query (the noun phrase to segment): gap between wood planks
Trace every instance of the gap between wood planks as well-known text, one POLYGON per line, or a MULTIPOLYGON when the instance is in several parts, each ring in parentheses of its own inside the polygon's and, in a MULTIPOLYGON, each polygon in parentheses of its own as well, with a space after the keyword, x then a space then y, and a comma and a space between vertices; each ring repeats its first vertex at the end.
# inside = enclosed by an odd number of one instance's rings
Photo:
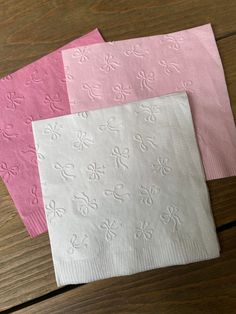
MULTIPOLYGON (((223 39, 236 35, 236 32, 231 32, 229 33, 228 33, 222 36, 220 36, 216 38, 216 42, 223 39)), ((214 32, 214 29, 213 30, 214 32)))
MULTIPOLYGON (((20 310, 25 309, 30 306, 36 304, 62 294, 66 292, 70 291, 79 287, 83 285, 84 284, 79 284, 75 285, 69 285, 50 292, 46 294, 31 300, 15 306, 6 310, 1 312, 3 314, 14 313, 20 310)), ((219 234, 223 232, 228 229, 236 227, 236 221, 234 221, 223 225, 216 228, 217 234, 219 234)))

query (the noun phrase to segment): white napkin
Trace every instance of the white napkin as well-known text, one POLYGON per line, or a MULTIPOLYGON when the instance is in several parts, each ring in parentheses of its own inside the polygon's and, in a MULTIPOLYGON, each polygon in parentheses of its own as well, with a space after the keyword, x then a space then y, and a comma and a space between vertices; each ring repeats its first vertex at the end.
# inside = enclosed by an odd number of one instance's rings
POLYGON ((58 286, 68 284, 83 283, 113 276, 127 275, 155 268, 179 264, 183 264, 219 257, 219 248, 209 202, 209 198, 199 153, 195 138, 191 114, 186 93, 177 93, 124 105, 33 122, 33 126, 35 142, 45 157, 39 164, 39 169, 56 277, 58 286))

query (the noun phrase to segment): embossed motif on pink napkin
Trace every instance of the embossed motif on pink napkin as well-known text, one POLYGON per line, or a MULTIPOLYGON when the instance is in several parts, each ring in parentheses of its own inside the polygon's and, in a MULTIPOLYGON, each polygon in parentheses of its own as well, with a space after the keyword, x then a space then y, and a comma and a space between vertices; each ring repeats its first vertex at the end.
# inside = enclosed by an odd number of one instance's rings
MULTIPOLYGON (((115 42, 98 44, 92 46, 65 50, 62 52, 64 64, 72 79, 67 81, 67 88, 72 112, 75 112, 129 102, 183 90, 187 91, 189 98, 196 132, 207 179, 209 180, 236 175, 236 136, 235 127, 221 61, 216 44, 211 24, 177 32, 172 34, 133 39, 115 42)), ((150 119, 156 113, 149 111, 150 119)))
MULTIPOLYGON (((66 88, 66 82, 72 79, 66 67, 64 71, 60 48, 44 57, 5 77, 0 80, 0 106, 1 110, 0 117, 0 174, 7 187, 10 194, 28 231, 31 236, 36 236, 46 231, 47 227, 44 210, 37 164, 45 158, 39 147, 35 147, 34 142, 31 125, 32 121, 70 113, 70 108, 66 88)), ((103 39, 97 29, 88 34, 71 42, 62 48, 69 48, 78 46, 103 42, 103 39)), ((54 136, 57 136, 57 129, 49 129, 46 131, 54 136)))

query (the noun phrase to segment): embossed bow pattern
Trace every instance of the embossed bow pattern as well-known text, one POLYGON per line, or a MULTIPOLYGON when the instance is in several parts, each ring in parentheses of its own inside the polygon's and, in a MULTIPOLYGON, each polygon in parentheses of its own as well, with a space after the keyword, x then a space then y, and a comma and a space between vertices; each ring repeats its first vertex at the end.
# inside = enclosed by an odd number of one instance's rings
POLYGON ((155 78, 154 72, 151 71, 151 72, 147 74, 143 71, 145 70, 140 70, 142 71, 138 72, 137 77, 140 81, 142 91, 143 89, 152 90, 152 88, 150 84, 154 82, 155 78))
POLYGON ((100 225, 100 229, 101 228, 105 230, 105 238, 108 242, 112 240, 117 236, 117 233, 115 231, 119 229, 120 225, 117 220, 113 220, 111 221, 108 219, 107 219, 100 225))
POLYGON ((73 254, 75 251, 76 250, 80 251, 79 250, 88 248, 88 244, 85 242, 88 240, 88 236, 89 235, 85 234, 81 237, 80 238, 77 234, 73 234, 71 239, 70 240, 71 247, 68 249, 68 253, 71 254, 73 254))
POLYGON ((78 132, 77 130, 77 139, 72 145, 74 149, 75 147, 78 151, 82 151, 87 148, 92 144, 94 143, 93 139, 87 136, 87 133, 84 131, 79 130, 78 132))
POLYGON ((64 208, 60 208, 56 207, 56 204, 54 200, 50 200, 49 204, 47 205, 46 206, 46 210, 47 216, 49 220, 50 224, 56 217, 62 217, 65 212, 65 209, 64 208))
POLYGON ((34 117, 31 115, 27 117, 26 118, 24 122, 24 124, 28 126, 28 129, 31 134, 32 132, 32 123, 34 120, 38 120, 42 118, 41 115, 37 115, 37 118, 35 115, 34 117))
POLYGON ((105 167, 104 165, 99 166, 96 162, 92 162, 94 163, 89 164, 87 168, 87 169, 89 173, 89 179, 92 180, 100 180, 101 176, 103 176, 105 172, 104 173, 105 167))
POLYGON ((61 80, 62 83, 69 82, 73 81, 74 77, 73 76, 70 72, 70 69, 67 65, 66 67, 65 65, 64 70, 63 76, 64 76, 61 80))
POLYGON ((47 76, 47 72, 43 70, 41 70, 41 72, 37 69, 35 69, 30 75, 28 79, 25 82, 25 86, 27 86, 27 87, 35 83, 40 83, 44 81, 46 76, 47 76))
POLYGON ((133 138, 135 141, 139 143, 140 150, 143 152, 144 152, 148 151, 149 147, 149 146, 153 148, 153 149, 157 149, 157 145, 155 144, 154 139, 153 137, 147 137, 145 138, 140 135, 142 134, 135 134, 133 138))
POLYGON ((161 221, 165 224, 173 223, 173 232, 175 232, 180 224, 181 224, 181 221, 177 213, 179 210, 175 205, 171 205, 167 207, 166 212, 160 215, 160 217, 161 221))
POLYGON ((74 195, 74 199, 78 201, 79 201, 79 213, 83 216, 87 216, 91 211, 92 210, 96 210, 98 207, 98 203, 97 205, 96 199, 94 199, 90 200, 87 194, 83 192, 79 194, 81 195, 74 195))
POLYGON ((111 157, 112 155, 115 159, 115 163, 117 168, 121 168, 128 169, 128 165, 124 163, 124 159, 125 160, 129 159, 129 149, 127 148, 125 148, 122 152, 118 146, 115 146, 115 147, 112 151, 111 157))
POLYGON ((119 62, 114 59, 114 56, 110 55, 112 54, 109 54, 105 55, 104 59, 105 63, 100 67, 101 70, 107 73, 108 73, 112 70, 114 70, 119 66, 119 62))
POLYGON ((190 80, 186 81, 181 81, 180 86, 177 86, 176 89, 177 91, 181 91, 185 90, 187 92, 193 93, 193 89, 192 88, 193 82, 190 80))
POLYGON ((61 99, 59 94, 57 94, 59 93, 55 94, 55 96, 46 95, 44 99, 44 103, 49 106, 52 111, 52 112, 64 110, 62 108, 57 105, 57 104, 61 103, 62 100, 61 99))
POLYGON ((164 69, 164 73, 167 75, 169 75, 174 72, 180 73, 180 71, 179 67, 176 63, 165 61, 167 60, 161 60, 160 62, 159 60, 159 65, 161 65, 164 69))
POLYGON ((63 167, 58 161, 54 166, 54 168, 60 171, 60 174, 62 178, 66 180, 70 179, 74 179, 75 177, 75 175, 71 173, 70 172, 74 170, 74 165, 72 164, 65 164, 63 167))
POLYGON ((172 35, 170 35, 166 34, 168 35, 163 35, 161 41, 161 43, 166 43, 168 44, 168 48, 176 50, 178 50, 182 47, 181 46, 180 44, 184 41, 184 38, 180 36, 177 38, 172 35))
POLYGON ((116 117, 112 117, 107 120, 106 124, 103 124, 98 127, 99 130, 103 132, 103 131, 108 130, 112 132, 119 132, 121 127, 122 127, 122 122, 117 120, 117 118, 116 117))
POLYGON ((150 187, 146 187, 142 185, 139 188, 139 193, 141 200, 141 202, 145 204, 146 205, 151 206, 153 203, 153 196, 157 195, 160 191, 160 189, 155 185, 151 185, 150 187))
POLYGON ((31 145, 28 145, 28 148, 25 150, 20 151, 25 154, 30 154, 32 155, 31 160, 32 163, 37 164, 37 160, 40 161, 44 160, 45 158, 45 157, 40 151, 39 145, 37 144, 36 143, 35 147, 31 145))
POLYGON ((6 76, 1 78, 0 81, 9 81, 13 79, 13 76, 10 74, 6 75, 6 76))
POLYGON ((104 191, 104 195, 107 196, 113 196, 113 198, 121 202, 124 202, 126 198, 130 199, 130 193, 127 192, 125 193, 120 190, 123 190, 124 188, 124 184, 120 183, 120 184, 115 185, 113 189, 108 189, 104 191))
POLYGON ((148 50, 145 50, 141 48, 140 44, 136 44, 131 47, 131 48, 128 49, 123 53, 127 56, 135 55, 133 56, 138 57, 144 58, 143 57, 148 54, 148 50))
POLYGON ((37 186, 35 185, 33 185, 31 189, 32 198, 31 200, 31 204, 35 205, 38 204, 37 188, 37 186))
POLYGON ((153 164, 152 167, 154 171, 154 173, 159 172, 160 172, 162 176, 164 176, 168 174, 172 171, 172 168, 166 164, 169 162, 169 159, 165 157, 166 158, 159 157, 157 160, 157 164, 153 164))
POLYGON ((119 84, 115 85, 112 89, 115 95, 114 98, 115 101, 122 101, 126 100, 127 96, 131 94, 131 88, 130 86, 124 87, 123 84, 119 84))
POLYGON ((57 121, 56 123, 55 121, 54 125, 50 124, 48 124, 44 131, 44 134, 48 134, 50 135, 50 139, 53 141, 59 139, 57 138, 61 137, 61 135, 60 131, 62 127, 63 126, 58 125, 57 121))
POLYGON ((17 106, 22 105, 22 104, 24 100, 24 96, 19 95, 18 96, 16 92, 8 92, 6 95, 6 99, 8 100, 8 104, 6 106, 7 109, 15 110, 17 106))
POLYGON ((73 53, 71 57, 78 58, 78 63, 83 63, 89 59, 89 51, 87 47, 77 47, 79 48, 75 48, 73 53))
POLYGON ((137 111, 136 110, 136 114, 144 113, 145 115, 145 119, 143 119, 147 122, 153 123, 157 121, 156 114, 157 116, 160 112, 160 108, 156 105, 152 104, 153 105, 141 104, 140 103, 139 108, 141 110, 137 111))
POLYGON ((87 119, 88 117, 88 112, 84 112, 86 111, 82 112, 78 112, 77 115, 76 113, 77 117, 84 119, 87 119))
POLYGON ((41 161, 45 159, 45 157, 40 151, 40 149, 39 144, 35 144, 35 151, 37 158, 38 161, 41 161))
POLYGON ((13 139, 11 138, 15 138, 19 135, 18 134, 13 132, 13 126, 12 124, 8 124, 6 125, 4 126, 6 127, 0 127, 0 133, 4 139, 9 140, 13 139))
POLYGON ((101 85, 99 84, 95 84, 89 85, 88 83, 84 83, 82 86, 83 90, 85 90, 86 91, 89 98, 93 101, 97 98, 98 99, 102 98, 101 97, 101 93, 100 95, 101 89, 101 85))
POLYGON ((19 168, 20 167, 16 166, 9 167, 6 162, 1 162, 0 165, 0 173, 5 182, 9 182, 10 178, 17 175, 19 170, 19 168))
POLYGON ((136 232, 135 237, 138 238, 142 238, 146 240, 150 240, 152 238, 153 232, 153 228, 151 228, 150 223, 145 221, 141 221, 137 227, 136 228, 136 232))

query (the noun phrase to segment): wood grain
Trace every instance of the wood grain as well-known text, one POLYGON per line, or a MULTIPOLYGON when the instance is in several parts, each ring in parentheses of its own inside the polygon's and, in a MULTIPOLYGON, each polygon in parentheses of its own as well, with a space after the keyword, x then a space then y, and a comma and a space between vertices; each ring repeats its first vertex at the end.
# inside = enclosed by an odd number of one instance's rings
POLYGON ((212 209, 215 221, 217 227, 221 226, 236 220, 236 177, 230 177, 232 178, 227 178, 211 181, 207 183, 209 189, 212 209))
POLYGON ((104 35, 107 40, 121 39, 166 33, 196 26, 211 22, 213 26, 217 38, 226 36, 236 32, 235 16, 236 8, 236 2, 233 0, 227 0, 227 6, 223 0, 206 0, 202 1, 196 0, 172 0, 167 2, 160 0, 118 0, 114 1, 108 0, 63 0, 53 0, 49 1, 41 0, 34 1, 24 0, 0 0, 0 77, 13 71, 22 66, 29 63, 71 40, 97 27, 101 29, 104 35))
POLYGON ((51 291, 57 289, 55 281, 48 234, 42 235, 34 239, 30 238, 21 221, 7 192, 7 191, 1 182, 0 187, 0 245, 0 311, 27 301, 51 291))
POLYGON ((236 62, 232 62, 232 55, 236 56, 236 34, 231 36, 217 41, 217 44, 221 57, 225 73, 225 76, 228 89, 231 102, 231 104, 234 115, 235 121, 236 119, 236 90, 235 86, 236 82, 236 62))
MULTIPOLYGON (((224 66, 233 110, 236 118, 236 65, 235 61, 236 49, 236 26, 235 22, 236 4, 235 0, 228 0, 227 5, 221 0, 191 0, 174 0, 170 1, 150 0, 125 0, 107 1, 45 0, 30 1, 26 0, 0 0, 0 76, 7 74, 31 62, 98 26, 107 40, 114 40, 172 32, 210 22, 213 24, 224 66)), ((70 313, 70 309, 76 313, 110 313, 126 313, 126 305, 131 313, 157 313, 157 309, 162 313, 174 313, 174 307, 179 310, 175 313, 204 312, 204 307, 208 304, 212 305, 212 313, 218 313, 213 306, 216 297, 220 309, 233 307, 232 293, 233 263, 235 252, 231 249, 236 236, 230 230, 222 233, 222 240, 224 256, 215 262, 208 262, 187 266, 183 268, 170 268, 136 275, 129 278, 113 279, 84 286, 65 294, 76 307, 72 308, 67 302, 64 308, 52 306, 55 313, 70 313), (222 287, 224 292, 214 291, 214 285, 222 287), (98 293, 101 284, 101 291, 105 291, 105 297, 98 293), (209 288, 210 292, 206 296, 203 292, 209 288), (201 303, 197 298, 202 298, 201 303), (186 293, 188 297, 185 303, 186 293), (81 301, 82 306, 77 305, 81 301)), ((0 179, 0 311, 28 301, 57 289, 55 282, 48 237, 47 233, 33 240, 28 236, 5 187, 0 179)), ((236 220, 236 177, 208 182, 216 225, 221 226, 236 220)), ((42 302, 45 312, 39 308, 24 309, 24 313, 48 313, 46 303, 42 302)), ((58 296, 51 301, 60 302, 62 296, 58 296)))
POLYGON ((232 313, 236 307, 236 285, 235 287, 236 274, 235 270, 232 272, 235 267, 236 259, 236 248, 234 244, 236 237, 236 228, 233 228, 220 234, 220 241, 223 252, 221 258, 209 261, 181 266, 170 267, 141 273, 135 275, 115 278, 99 281, 79 287, 47 300, 36 304, 20 311, 15 312, 15 314, 31 314, 35 313, 39 314, 70 313, 83 314, 140 313, 151 313, 186 314, 193 313, 206 314, 210 313, 215 314, 232 313))

